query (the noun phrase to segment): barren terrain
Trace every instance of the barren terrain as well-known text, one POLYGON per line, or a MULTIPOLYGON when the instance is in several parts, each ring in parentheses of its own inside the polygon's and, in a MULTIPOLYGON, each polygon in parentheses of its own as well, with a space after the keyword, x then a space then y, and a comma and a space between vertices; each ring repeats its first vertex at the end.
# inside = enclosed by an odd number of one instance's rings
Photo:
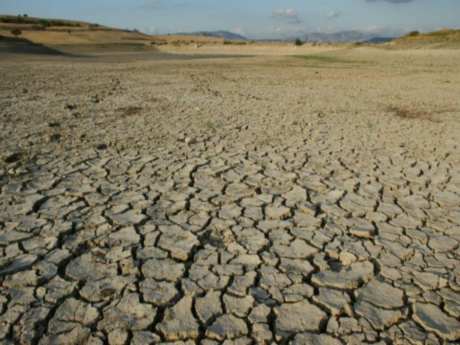
POLYGON ((245 344, 458 344, 460 337, 460 50, 389 50, 373 48, 300 48, 252 47, 215 46, 206 48, 161 48, 164 52, 130 52, 113 54, 55 55, 0 55, 0 344, 245 344))

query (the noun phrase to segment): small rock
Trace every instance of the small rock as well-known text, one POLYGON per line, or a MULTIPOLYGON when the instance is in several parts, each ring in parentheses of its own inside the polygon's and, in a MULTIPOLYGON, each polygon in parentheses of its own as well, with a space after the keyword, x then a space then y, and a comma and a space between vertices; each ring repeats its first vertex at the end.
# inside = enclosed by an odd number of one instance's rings
POLYGON ((145 215, 135 210, 129 210, 123 213, 111 214, 109 214, 109 216, 113 222, 119 225, 135 225, 140 223, 146 219, 145 215))
POLYGON ((226 294, 223 298, 224 304, 227 311, 239 317, 246 317, 252 307, 254 302, 254 298, 250 295, 243 297, 245 298, 234 297, 230 295, 226 294))
POLYGON ((327 319, 327 315, 322 310, 307 301, 302 301, 296 303, 284 304, 274 310, 277 316, 276 323, 276 330, 285 333, 296 333, 310 331, 319 331, 321 322, 327 319))
POLYGON ((117 266, 114 264, 109 264, 105 261, 89 253, 86 253, 81 256, 74 259, 67 265, 65 271, 67 276, 75 280, 96 280, 108 277, 112 277, 117 275, 117 266))
POLYGON ((159 306, 164 305, 168 303, 177 295, 177 291, 174 284, 166 282, 158 282, 152 279, 147 279, 140 283, 140 288, 145 301, 152 304, 159 306))
POLYGON ((226 314, 220 317, 207 329, 206 334, 207 337, 220 341, 227 339, 232 339, 248 334, 248 329, 246 324, 243 320, 231 315, 226 314))
POLYGON ((395 324, 402 318, 402 313, 398 310, 389 310, 378 308, 371 304, 364 301, 360 301, 355 304, 354 308, 357 314, 362 316, 369 321, 376 330, 382 330, 395 324))
POLYGON ((291 210, 289 208, 281 206, 279 207, 272 206, 268 206, 265 211, 268 219, 279 219, 283 220, 289 218, 291 214, 291 210))
POLYGON ((284 245, 275 243, 273 246, 273 250, 281 257, 285 258, 300 259, 304 259, 318 252, 318 249, 308 244, 304 240, 297 239, 287 245, 284 245))
POLYGON ((185 272, 185 268, 183 264, 176 263, 176 262, 170 259, 151 259, 142 264, 142 271, 147 278, 152 278, 158 280, 166 280, 172 282, 174 282, 182 276, 185 272))
POLYGON ((133 336, 130 344, 133 345, 150 345, 157 344, 161 343, 161 338, 157 335, 153 333, 146 331, 141 331, 137 332, 133 332, 133 336))
POLYGON ((404 305, 403 296, 403 291, 390 285, 386 283, 375 280, 373 280, 364 287, 358 290, 356 294, 358 298, 366 301, 376 306, 388 309, 400 308, 404 305))
POLYGON ((339 258, 340 261, 343 266, 348 266, 355 262, 356 262, 357 258, 352 254, 348 252, 345 251, 340 253, 339 258))
POLYGON ((290 342, 290 345, 341 345, 342 343, 341 341, 328 335, 324 334, 315 334, 303 333, 296 335, 296 336, 293 341, 290 342))
POLYGON ((347 315, 352 315, 352 310, 350 305, 351 301, 350 297, 345 293, 341 291, 331 289, 323 288, 319 288, 319 295, 314 296, 314 301, 320 304, 325 307, 330 311, 332 315, 339 315, 343 312, 346 312, 347 315))
POLYGON ((354 289, 358 288, 361 283, 367 282, 373 277, 374 267, 371 262, 365 261, 367 262, 357 262, 351 265, 343 270, 337 272, 335 271, 327 271, 321 272, 314 274, 312 278, 312 282, 317 285, 339 289, 354 289))
POLYGON ((79 325, 88 326, 94 324, 97 320, 99 316, 99 311, 94 307, 89 304, 73 298, 70 298, 66 300, 59 306, 49 324, 48 331, 53 334, 58 334, 64 331, 69 331, 79 325))
POLYGON ((164 319, 157 327, 160 332, 164 335, 164 337, 170 341, 193 339, 197 338, 199 334, 199 324, 195 319, 192 312, 192 296, 185 296, 175 305, 165 311, 164 319))
POLYGON ((220 292, 216 291, 210 291, 203 297, 197 299, 195 307, 199 318, 204 323, 208 322, 211 318, 215 317, 221 314, 222 310, 220 298, 220 292))
POLYGON ((110 345, 123 345, 127 343, 128 337, 129 336, 127 331, 120 329, 115 329, 108 334, 108 341, 110 345))
POLYGON ((156 308, 146 303, 141 303, 138 293, 128 293, 121 300, 117 301, 104 310, 104 317, 98 324, 98 328, 105 331, 110 332, 117 330, 125 330, 138 331, 146 329, 153 321, 156 315, 156 308))
POLYGON ((413 307, 414 314, 413 315, 414 320, 426 330, 435 333, 442 338, 446 340, 453 341, 460 339, 460 322, 453 318, 447 315, 435 305, 429 304, 416 303, 413 307))
POLYGON ((15 258, 13 262, 12 262, 7 266, 0 270, 0 276, 2 276, 15 273, 29 268, 30 267, 36 262, 38 258, 34 255, 27 254, 15 258))
POLYGON ((162 234, 158 243, 159 247, 166 250, 170 252, 171 256, 176 259, 182 261, 187 261, 192 251, 193 247, 199 244, 199 242, 196 237, 196 236, 189 232, 183 230, 177 226, 161 226, 160 230, 162 234))
POLYGON ((362 228, 356 227, 358 228, 354 228, 350 229, 350 234, 358 238, 369 239, 373 238, 375 234, 375 230, 374 229, 366 228, 362 228))

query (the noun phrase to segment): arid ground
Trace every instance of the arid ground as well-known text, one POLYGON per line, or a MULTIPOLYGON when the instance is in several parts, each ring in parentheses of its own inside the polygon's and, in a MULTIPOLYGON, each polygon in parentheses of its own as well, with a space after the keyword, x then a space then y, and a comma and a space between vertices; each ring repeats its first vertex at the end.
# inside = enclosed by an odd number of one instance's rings
POLYGON ((25 55, 0 54, 0 344, 188 344, 296 344, 330 345, 343 344, 460 344, 460 50, 327 47, 296 48, 215 46, 208 48, 164 48, 165 52, 25 55))

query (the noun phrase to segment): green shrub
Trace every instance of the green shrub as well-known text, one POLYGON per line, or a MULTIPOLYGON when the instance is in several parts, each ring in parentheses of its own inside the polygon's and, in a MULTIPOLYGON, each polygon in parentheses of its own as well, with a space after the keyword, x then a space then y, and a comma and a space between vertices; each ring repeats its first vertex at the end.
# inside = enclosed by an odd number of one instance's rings
POLYGON ((304 43, 298 38, 296 39, 294 44, 297 46, 302 46, 304 43))
POLYGON ((49 21, 45 19, 40 19, 39 22, 40 25, 45 28, 51 26, 51 25, 50 21, 49 21))
POLYGON ((245 45, 248 43, 245 41, 240 41, 224 40, 223 44, 226 45, 245 45))
POLYGON ((22 33, 22 31, 20 29, 16 28, 11 30, 11 34, 12 34, 17 37, 18 35, 19 37, 22 33))

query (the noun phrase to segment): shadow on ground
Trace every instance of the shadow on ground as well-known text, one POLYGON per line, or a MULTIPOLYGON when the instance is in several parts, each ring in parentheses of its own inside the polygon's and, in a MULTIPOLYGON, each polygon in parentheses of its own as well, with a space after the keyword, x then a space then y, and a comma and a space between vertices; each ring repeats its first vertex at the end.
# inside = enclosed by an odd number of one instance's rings
POLYGON ((56 49, 51 48, 44 45, 38 44, 26 39, 22 38, 16 38, 10 37, 0 36, 0 54, 29 54, 52 55, 59 55, 61 56, 65 54, 56 49))
POLYGON ((38 44, 26 39, 0 36, 0 58, 8 58, 14 55, 23 58, 31 57, 34 59, 38 57, 42 59, 47 57, 56 58, 54 57, 62 58, 83 59, 80 61, 103 62, 113 62, 118 63, 145 60, 180 60, 203 59, 231 58, 248 57, 248 56, 220 54, 174 54, 161 52, 154 48, 138 44, 120 44, 114 43, 106 44, 64 45, 50 47, 40 44, 38 44))

